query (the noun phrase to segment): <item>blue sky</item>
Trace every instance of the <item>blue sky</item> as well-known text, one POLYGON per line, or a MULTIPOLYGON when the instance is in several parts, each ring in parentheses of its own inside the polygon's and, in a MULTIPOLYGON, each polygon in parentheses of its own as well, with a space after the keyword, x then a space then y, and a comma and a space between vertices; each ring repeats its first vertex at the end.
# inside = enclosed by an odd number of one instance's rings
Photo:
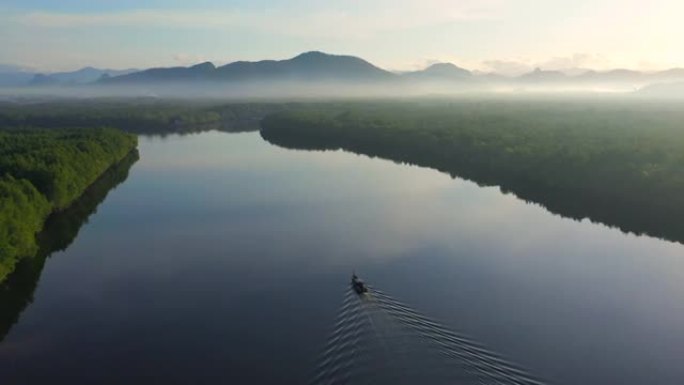
POLYGON ((384 68, 396 70, 416 69, 437 61, 448 61, 472 69, 510 73, 526 71, 536 66, 548 69, 562 69, 578 67, 602 69, 613 68, 658 69, 684 65, 684 25, 681 21, 684 5, 672 0, 573 0, 380 0, 351 1, 333 0, 256 0, 221 1, 217 0, 167 1, 4 0, 0 5, 0 63, 13 64, 45 71, 70 70, 88 65, 115 68, 185 65, 208 60, 219 64, 231 61, 291 57, 301 52, 315 50, 360 56, 384 68))

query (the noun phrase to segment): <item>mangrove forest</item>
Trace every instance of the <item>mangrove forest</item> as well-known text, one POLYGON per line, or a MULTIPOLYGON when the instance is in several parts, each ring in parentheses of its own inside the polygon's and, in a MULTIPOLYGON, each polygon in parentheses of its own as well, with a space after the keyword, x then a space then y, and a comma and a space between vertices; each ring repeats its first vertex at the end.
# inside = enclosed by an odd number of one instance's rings
POLYGON ((95 129, 66 129, 42 130, 0 131, 0 220, 0 281, 13 271, 18 259, 36 254, 38 247, 36 235, 43 227, 49 214, 65 210, 83 194, 85 190, 108 170, 128 156, 137 147, 137 137, 114 129, 99 128, 95 129))
POLYGON ((567 100, 529 103, 500 101, 448 103, 383 103, 309 107, 290 110, 270 115, 262 123, 261 135, 267 140, 282 147, 317 150, 342 149, 370 156, 432 168, 485 185, 495 185, 528 201, 542 205, 552 212, 580 220, 585 218, 639 234, 643 233, 680 242, 684 241, 684 227, 679 219, 684 212, 684 113, 676 105, 599 102, 591 103, 567 100))

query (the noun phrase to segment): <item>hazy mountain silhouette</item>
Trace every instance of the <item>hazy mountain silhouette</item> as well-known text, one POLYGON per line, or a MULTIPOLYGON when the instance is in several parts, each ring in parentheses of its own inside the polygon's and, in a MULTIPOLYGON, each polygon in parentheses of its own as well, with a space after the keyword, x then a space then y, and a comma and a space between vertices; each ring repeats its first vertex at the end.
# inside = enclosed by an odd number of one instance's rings
POLYGON ((219 68, 217 72, 221 79, 239 80, 260 79, 296 80, 341 80, 380 81, 395 78, 394 74, 379 68, 364 60, 353 56, 332 55, 316 51, 301 54, 289 60, 249 62, 239 62, 231 63, 219 68))
POLYGON ((203 81, 231 81, 235 82, 260 81, 382 81, 394 79, 396 75, 381 69, 360 58, 349 56, 332 55, 320 52, 308 52, 286 60, 266 60, 253 62, 243 61, 234 62, 217 68, 212 63, 204 63, 190 67, 156 68, 103 80, 103 82, 111 84, 146 82, 198 80, 203 81))
POLYGON ((616 69, 602 72, 594 71, 588 71, 577 76, 578 79, 594 81, 618 81, 622 82, 639 81, 645 80, 649 75, 638 71, 623 69, 616 69))
POLYGON ((568 76, 564 73, 560 71, 555 71, 543 70, 537 67, 535 70, 526 74, 521 75, 518 79, 523 81, 536 82, 547 82, 562 81, 567 80, 568 76))
POLYGON ((119 76, 105 77, 100 79, 100 82, 105 84, 136 83, 180 81, 195 80, 209 80, 212 74, 216 71, 216 67, 211 62, 206 62, 189 67, 154 68, 119 76))
POLYGON ((26 70, 18 66, 7 64, 0 64, 0 86, 10 87, 13 86, 19 86, 27 84, 33 77, 35 73, 26 70))
POLYGON ((469 71, 450 63, 437 63, 431 65, 423 70, 418 71, 408 72, 402 75, 407 78, 415 80, 427 80, 431 81, 436 80, 458 80, 471 79, 474 75, 469 71))
POLYGON ((17 67, 0 65, 0 86, 13 86, 32 85, 36 86, 98 84, 103 88, 93 88, 93 92, 119 92, 123 95, 129 92, 157 95, 190 95, 193 91, 198 95, 210 94, 239 96, 280 95, 326 95, 330 93, 341 96, 346 92, 356 95, 416 94, 433 92, 442 93, 499 90, 527 91, 536 89, 553 92, 555 85, 563 89, 588 90, 603 89, 626 92, 637 90, 653 84, 684 82, 684 69, 677 68, 656 72, 646 72, 624 69, 601 71, 579 68, 570 68, 562 71, 537 68, 533 71, 517 76, 511 76, 467 70, 450 63, 436 63, 422 70, 397 74, 378 67, 359 57, 329 54, 313 50, 285 60, 238 61, 218 67, 209 62, 186 67, 153 68, 140 71, 128 70, 124 71, 104 70, 88 67, 76 71, 44 75, 22 70, 17 67), (212 86, 208 87, 187 88, 190 83, 212 86), (118 88, 107 86, 123 86, 118 88))
POLYGON ((92 83, 99 80, 104 76, 119 76, 139 71, 134 69, 122 70, 99 69, 92 67, 86 67, 75 71, 46 74, 35 74, 29 83, 32 85, 71 85, 92 83))
POLYGON ((182 82, 193 81, 220 82, 277 82, 281 81, 314 82, 370 83, 379 81, 416 82, 434 83, 448 81, 460 82, 478 80, 488 84, 497 83, 506 84, 529 85, 568 83, 622 84, 628 87, 645 85, 658 82, 684 80, 684 69, 672 69, 665 71, 650 73, 624 69, 605 71, 597 71, 577 68, 564 71, 537 69, 514 78, 494 73, 486 73, 473 72, 450 63, 436 63, 422 70, 396 74, 380 68, 358 57, 329 54, 317 51, 303 53, 290 59, 283 60, 237 61, 217 68, 209 62, 187 67, 155 68, 129 74, 101 79, 100 83, 109 84, 134 84, 182 82))

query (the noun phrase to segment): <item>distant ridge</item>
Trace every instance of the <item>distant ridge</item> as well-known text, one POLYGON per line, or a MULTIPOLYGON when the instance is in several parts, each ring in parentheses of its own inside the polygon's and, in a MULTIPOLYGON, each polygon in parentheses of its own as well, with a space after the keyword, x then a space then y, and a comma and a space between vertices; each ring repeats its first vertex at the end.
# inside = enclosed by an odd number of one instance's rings
POLYGON ((85 67, 76 71, 47 74, 34 74, 29 84, 42 86, 51 85, 73 85, 93 83, 97 81, 103 77, 107 77, 124 75, 139 71, 134 69, 122 70, 99 69, 92 67, 85 67))
POLYGON ((112 77, 108 77, 100 79, 100 83, 110 84, 121 83, 135 83, 180 81, 195 80, 201 80, 214 72, 216 68, 211 62, 206 62, 188 67, 154 68, 128 74, 112 77))
MULTIPOLYGON (((655 72, 644 72, 626 69, 599 71, 582 68, 571 68, 561 71, 538 68, 518 76, 507 76, 495 73, 484 73, 463 68, 451 63, 435 63, 422 70, 402 73, 390 72, 356 56, 330 54, 318 51, 310 51, 282 60, 238 61, 216 67, 211 61, 189 66, 118 71, 86 67, 76 71, 48 74, 38 74, 10 65, 0 65, 0 87, 13 87, 96 84, 92 92, 110 92, 115 89, 108 86, 122 86, 117 90, 124 94, 129 90, 148 95, 166 94, 181 95, 185 93, 183 87, 192 84, 207 85, 211 87, 193 89, 197 93, 213 92, 217 94, 229 93, 237 97, 244 95, 279 94, 297 95, 299 91, 305 90, 310 95, 333 93, 337 95, 341 91, 352 91, 362 97, 370 90, 376 95, 407 93, 501 92, 569 90, 573 92, 613 91, 630 92, 658 84, 684 82, 684 68, 676 68, 655 72), (372 84, 383 86, 371 88, 372 84)), ((659 86, 662 91, 667 87, 659 86)))
POLYGON ((391 73, 379 68, 360 58, 352 56, 332 55, 317 51, 311 51, 299 55, 291 59, 275 61, 241 62, 231 63, 217 69, 220 79, 241 80, 245 79, 256 80, 260 79, 307 80, 358 80, 369 81, 386 80, 396 77, 391 73))
POLYGON ((423 70, 410 72, 404 74, 405 77, 418 80, 462 80, 471 78, 474 75, 469 71, 457 66, 452 63, 436 63, 431 65, 423 70))
POLYGON ((396 75, 379 68, 360 58, 351 56, 332 55, 316 51, 301 54, 293 58, 285 60, 266 60, 253 62, 243 61, 234 62, 217 68, 211 63, 204 63, 190 67, 156 68, 121 76, 105 79, 101 81, 110 84, 117 84, 137 82, 184 81, 190 80, 211 81, 288 81, 292 80, 301 81, 382 81, 394 79, 396 75))
POLYGON ((523 75, 519 77, 520 80, 536 82, 555 81, 562 81, 568 79, 568 75, 562 72, 558 71, 553 71, 543 70, 537 67, 535 70, 529 73, 523 75))
POLYGON ((313 83, 318 82, 341 82, 345 84, 399 81, 399 83, 418 83, 461 82, 469 84, 496 84, 513 85, 572 84, 581 85, 590 83, 605 84, 620 84, 629 89, 659 82, 684 81, 684 69, 676 68, 664 71, 649 73, 623 69, 600 71, 573 69, 567 71, 546 70, 539 68, 516 77, 510 77, 493 73, 488 74, 473 72, 450 63, 435 63, 422 70, 396 74, 378 67, 359 57, 344 55, 335 55, 317 51, 310 51, 284 60, 238 61, 218 67, 209 62, 187 67, 155 68, 123 75, 104 78, 100 80, 100 84, 156 84, 172 82, 202 81, 207 82, 267 82, 292 81, 313 83))

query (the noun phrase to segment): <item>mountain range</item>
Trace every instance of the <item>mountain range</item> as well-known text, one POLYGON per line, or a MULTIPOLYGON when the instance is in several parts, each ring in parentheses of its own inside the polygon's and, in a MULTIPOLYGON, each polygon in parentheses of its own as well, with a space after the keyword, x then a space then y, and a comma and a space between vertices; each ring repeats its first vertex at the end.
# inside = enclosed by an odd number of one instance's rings
POLYGON ((513 87, 528 86, 532 87, 549 85, 574 87, 603 86, 618 86, 625 90, 632 90, 655 84, 684 81, 684 69, 678 68, 657 72, 643 72, 621 69, 600 72, 591 70, 553 71, 538 69, 513 78, 493 73, 473 72, 450 63, 436 63, 422 70, 400 73, 384 70, 360 58, 352 56, 333 55, 313 50, 285 60, 239 61, 220 66, 207 62, 185 67, 155 68, 143 70, 107 70, 87 67, 77 71, 42 75, 0 65, 0 86, 42 86, 96 84, 101 86, 132 85, 149 86, 184 83, 238 83, 242 84, 259 83, 296 82, 306 84, 340 84, 344 85, 395 84, 431 84, 452 85, 456 83, 463 85, 463 89, 483 87, 509 86, 513 87))
POLYGON ((128 74, 139 71, 135 69, 122 70, 100 69, 91 67, 87 67, 74 71, 45 74, 16 66, 0 64, 0 87, 42 86, 71 85, 78 85, 94 83, 102 79, 102 78, 119 76, 128 74))
POLYGON ((73 85, 93 83, 104 78, 120 76, 125 75, 139 71, 134 69, 122 70, 99 69, 91 67, 86 67, 79 70, 71 72, 65 72, 49 74, 35 74, 31 81, 31 85, 73 85))
POLYGON ((308 52, 286 60, 266 60, 254 62, 240 61, 217 67, 209 62, 199 64, 189 67, 155 68, 102 80, 101 83, 110 84, 120 84, 145 82, 190 81, 229 81, 234 82, 303 81, 307 82, 318 81, 383 81, 395 79, 397 75, 379 68, 362 59, 351 56, 330 55, 320 52, 308 52))
POLYGON ((436 63, 422 70, 402 73, 391 72, 380 68, 358 57, 335 55, 314 51, 301 54, 293 58, 284 60, 267 60, 251 62, 241 61, 231 63, 218 67, 209 62, 203 63, 188 67, 155 68, 100 80, 104 84, 133 84, 196 81, 217 82, 262 82, 285 81, 312 82, 339 82, 343 83, 356 82, 368 83, 387 82, 445 82, 499 84, 601 84, 623 84, 627 86, 637 87, 658 82, 684 81, 684 69, 672 69, 665 71, 650 73, 620 69, 602 72, 587 70, 574 74, 558 71, 543 70, 538 68, 531 72, 515 77, 508 77, 496 74, 476 73, 449 63, 436 63))

